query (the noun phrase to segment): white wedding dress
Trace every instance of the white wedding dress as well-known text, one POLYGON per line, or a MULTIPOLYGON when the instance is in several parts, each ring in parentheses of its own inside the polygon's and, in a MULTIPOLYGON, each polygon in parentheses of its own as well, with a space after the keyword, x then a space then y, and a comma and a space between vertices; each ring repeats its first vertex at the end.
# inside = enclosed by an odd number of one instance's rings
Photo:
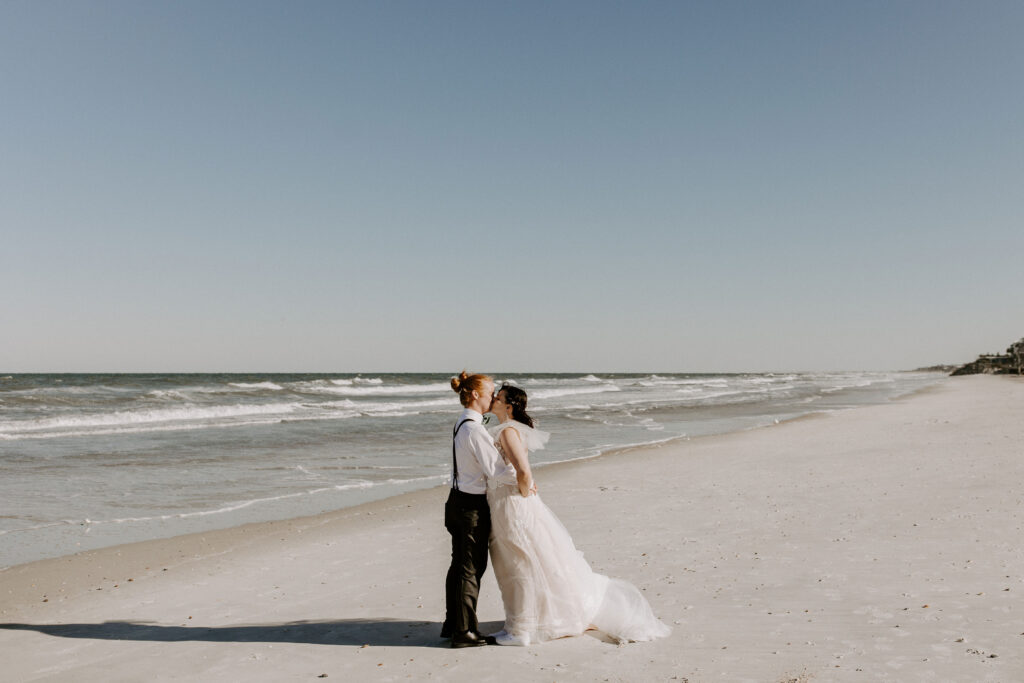
MULTIPOLYGON (((618 642, 641 641, 667 636, 671 629, 655 616, 650 606, 639 590, 629 582, 595 573, 575 546, 566 528, 537 495, 522 497, 517 486, 496 484, 489 487, 487 497, 491 513, 492 529, 489 548, 493 570, 502 596, 505 612, 505 631, 514 636, 527 636, 530 643, 584 633, 589 628, 595 628, 618 642)), ((542 448, 550 435, 515 421, 508 421, 488 428, 495 440, 505 428, 515 428, 529 451, 542 448)))

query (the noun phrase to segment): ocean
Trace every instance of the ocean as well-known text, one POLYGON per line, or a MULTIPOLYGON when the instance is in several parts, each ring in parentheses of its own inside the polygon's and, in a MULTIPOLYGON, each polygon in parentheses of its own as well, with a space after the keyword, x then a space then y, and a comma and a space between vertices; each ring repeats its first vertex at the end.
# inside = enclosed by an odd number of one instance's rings
MULTIPOLYGON (((0 568, 100 547, 324 512, 445 483, 449 469, 451 428, 461 408, 445 374, 19 374, 0 377, 0 568)), ((495 376, 526 389, 537 426, 553 434, 547 448, 530 456, 543 486, 543 464, 593 457, 613 449, 754 428, 809 414, 884 402, 940 381, 944 374, 924 372, 845 372, 839 373, 719 374, 518 374, 495 376)))

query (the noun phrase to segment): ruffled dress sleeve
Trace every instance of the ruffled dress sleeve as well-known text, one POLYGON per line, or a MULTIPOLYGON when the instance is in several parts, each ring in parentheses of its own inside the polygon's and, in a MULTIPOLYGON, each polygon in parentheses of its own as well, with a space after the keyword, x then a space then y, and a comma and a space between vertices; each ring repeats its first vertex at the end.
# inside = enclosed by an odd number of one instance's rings
POLYGON ((503 430, 510 427, 516 430, 529 452, 543 449, 550 437, 550 434, 539 429, 533 428, 514 420, 510 420, 487 428, 493 438, 497 441, 498 437, 503 430))

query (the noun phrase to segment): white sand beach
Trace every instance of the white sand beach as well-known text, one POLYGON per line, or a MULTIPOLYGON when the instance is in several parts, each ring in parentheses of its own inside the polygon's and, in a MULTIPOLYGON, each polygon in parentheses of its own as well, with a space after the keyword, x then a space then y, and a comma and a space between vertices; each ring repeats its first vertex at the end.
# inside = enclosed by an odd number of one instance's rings
MULTIPOLYGON (((537 469, 542 498, 558 514, 597 571, 636 583, 674 633, 661 641, 616 646, 592 634, 521 648, 449 649, 439 636, 450 541, 442 525, 443 487, 319 516, 116 547, 14 567, 0 573, 0 678, 6 681, 314 681, 506 681, 1022 681, 1024 671, 1024 379, 975 376, 950 379, 915 395, 882 405, 820 415, 741 433, 678 442, 537 469)), ((502 616, 499 590, 488 572, 479 610, 484 627, 500 628, 502 616)))

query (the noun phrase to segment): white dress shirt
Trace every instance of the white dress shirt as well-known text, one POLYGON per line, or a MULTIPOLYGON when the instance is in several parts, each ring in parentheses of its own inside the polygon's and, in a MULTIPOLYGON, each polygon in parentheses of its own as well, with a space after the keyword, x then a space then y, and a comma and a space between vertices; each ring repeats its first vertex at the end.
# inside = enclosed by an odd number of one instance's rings
POLYGON ((516 473, 513 467, 505 463, 495 447, 493 439, 482 424, 482 416, 479 412, 466 408, 456 422, 456 426, 466 419, 470 420, 459 429, 455 439, 455 456, 458 468, 458 489, 463 492, 473 494, 485 494, 488 488, 494 488, 502 484, 516 484, 516 473))

